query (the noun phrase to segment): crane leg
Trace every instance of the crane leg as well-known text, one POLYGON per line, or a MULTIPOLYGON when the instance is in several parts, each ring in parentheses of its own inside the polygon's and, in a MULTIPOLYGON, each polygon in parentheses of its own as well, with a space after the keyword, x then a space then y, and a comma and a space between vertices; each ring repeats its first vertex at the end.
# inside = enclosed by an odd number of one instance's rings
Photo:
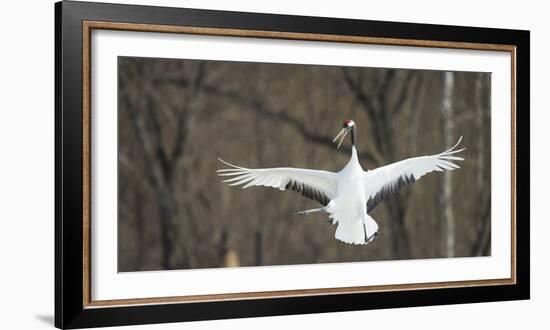
POLYGON ((326 212, 326 207, 320 207, 322 208, 318 208, 301 211, 294 213, 297 215, 302 215, 306 217, 311 213, 320 212, 326 212))
POLYGON ((378 230, 377 232, 376 232, 366 239, 365 242, 368 243, 370 242, 379 236, 378 230))

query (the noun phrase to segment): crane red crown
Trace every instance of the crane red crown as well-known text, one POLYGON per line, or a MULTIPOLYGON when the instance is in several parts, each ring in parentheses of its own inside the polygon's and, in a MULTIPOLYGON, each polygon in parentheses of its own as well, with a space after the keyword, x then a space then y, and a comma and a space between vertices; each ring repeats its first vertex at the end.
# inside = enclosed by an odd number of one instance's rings
POLYGON ((343 124, 344 129, 345 128, 353 125, 355 123, 351 120, 345 120, 343 124))

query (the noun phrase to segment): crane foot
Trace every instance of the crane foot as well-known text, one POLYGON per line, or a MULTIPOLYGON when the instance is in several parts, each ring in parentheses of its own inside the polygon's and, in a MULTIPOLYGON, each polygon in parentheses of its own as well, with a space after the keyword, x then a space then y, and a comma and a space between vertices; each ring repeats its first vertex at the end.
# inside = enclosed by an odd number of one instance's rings
POLYGON ((326 208, 324 207, 320 208, 312 209, 300 211, 295 213, 297 215, 304 215, 302 216, 307 217, 310 213, 319 212, 325 212, 326 210, 326 208))
POLYGON ((303 211, 295 212, 295 215, 304 215, 302 216, 306 217, 310 214, 309 213, 306 209, 306 211, 303 211))

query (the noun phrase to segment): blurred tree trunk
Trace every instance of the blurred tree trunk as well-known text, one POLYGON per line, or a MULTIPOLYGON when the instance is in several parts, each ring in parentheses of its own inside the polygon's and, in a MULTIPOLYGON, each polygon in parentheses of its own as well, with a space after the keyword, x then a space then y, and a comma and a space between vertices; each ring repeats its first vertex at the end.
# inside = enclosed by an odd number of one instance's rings
MULTIPOLYGON (((164 96, 161 89, 156 88, 152 79, 143 72, 139 72, 141 78, 134 80, 132 84, 125 84, 126 89, 122 92, 122 101, 130 115, 131 126, 142 151, 145 168, 143 175, 147 180, 155 196, 160 225, 162 260, 162 269, 171 269, 176 268, 174 254, 178 232, 188 232, 184 229, 178 230, 176 219, 179 204, 175 202, 176 191, 174 175, 185 153, 184 146, 198 106, 198 95, 204 74, 204 66, 200 65, 190 86, 188 105, 184 112, 179 109, 171 109, 171 115, 175 120, 175 128, 173 141, 168 142, 163 133, 163 125, 160 109, 165 109, 158 104, 164 103, 164 96), (135 91, 131 92, 127 89, 134 87, 135 91), (132 94, 133 98, 128 97, 132 94)), ((178 243, 183 252, 184 260, 177 267, 192 268, 188 242, 184 240, 178 243)), ((131 73, 126 79, 132 80, 133 77, 131 73)))
POLYGON ((255 250, 255 265, 260 266, 263 264, 263 234, 261 230, 262 229, 258 229, 255 234, 255 242, 254 246, 255 250))
MULTIPOLYGON (((441 209, 442 228, 444 240, 443 253, 446 257, 455 257, 455 221, 453 213, 452 198, 452 171, 445 171, 442 184, 441 192, 441 209)), ((453 71, 443 72, 443 95, 442 104, 443 136, 446 149, 454 144, 454 124, 453 101, 455 84, 453 71)))
MULTIPOLYGON (((255 136, 255 144, 254 142, 256 160, 259 167, 263 166, 264 148, 267 145, 264 140, 264 135, 262 131, 262 125, 260 115, 259 113, 254 113, 254 119, 255 123, 253 128, 255 136)), ((263 229, 267 224, 262 223, 262 219, 255 219, 255 223, 256 229, 254 235, 254 246, 253 244, 254 252, 254 263, 258 266, 262 265, 263 261, 263 250, 262 246, 263 234, 263 229)), ((263 214, 262 210, 265 209, 265 203, 267 202, 264 191, 258 191, 255 198, 255 206, 257 210, 257 214, 263 214)), ((264 222, 265 218, 263 218, 264 222)))
POLYGON ((145 237, 144 222, 145 222, 143 209, 144 201, 142 195, 141 190, 135 189, 134 195, 135 211, 137 227, 138 248, 137 254, 136 267, 141 270, 144 264, 144 259, 146 252, 145 250, 146 246, 142 243, 145 242, 145 237))
MULTIPOLYGON (((480 133, 484 131, 485 127, 484 122, 483 95, 482 96, 483 80, 483 74, 478 74, 475 81, 474 100, 475 98, 475 122, 476 128, 480 133)), ((483 192, 484 184, 484 157, 485 145, 483 139, 477 139, 477 173, 476 182, 478 191, 480 194, 483 192)))
MULTIPOLYGON (((490 251, 491 217, 490 195, 485 190, 485 152, 485 144, 484 139, 477 139, 476 182, 478 199, 477 218, 479 221, 477 229, 477 236, 472 249, 471 254, 476 256, 487 255, 490 251)), ((483 93, 486 91, 489 80, 485 74, 478 73, 476 77, 474 94, 475 100, 475 124, 477 131, 481 134, 486 134, 487 127, 486 122, 487 117, 486 113, 490 113, 490 95, 483 93)))

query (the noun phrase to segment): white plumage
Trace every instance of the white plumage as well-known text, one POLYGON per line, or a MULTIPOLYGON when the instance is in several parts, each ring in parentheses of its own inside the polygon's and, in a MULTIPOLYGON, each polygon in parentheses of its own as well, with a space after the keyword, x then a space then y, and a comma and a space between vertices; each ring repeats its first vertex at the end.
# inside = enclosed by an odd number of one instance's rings
POLYGON ((355 125, 353 121, 349 120, 344 122, 344 127, 335 140, 341 137, 339 147, 348 132, 352 131, 352 153, 351 158, 345 167, 337 173, 319 170, 300 169, 284 167, 278 168, 250 169, 234 165, 220 159, 219 160, 231 168, 218 170, 218 175, 231 177, 223 181, 232 186, 243 185, 243 189, 253 186, 263 186, 277 188, 282 191, 290 189, 320 203, 323 207, 297 212, 305 216, 313 212, 328 212, 333 224, 337 225, 335 238, 344 242, 352 244, 366 244, 370 242, 377 236, 378 226, 375 220, 370 217, 368 213, 380 202, 390 195, 398 191, 402 186, 413 183, 424 175, 433 171, 453 170, 460 167, 451 161, 459 161, 464 159, 455 155, 465 149, 456 149, 462 140, 462 136, 455 146, 440 154, 410 158, 372 170, 364 171, 359 163, 355 143, 355 125))

